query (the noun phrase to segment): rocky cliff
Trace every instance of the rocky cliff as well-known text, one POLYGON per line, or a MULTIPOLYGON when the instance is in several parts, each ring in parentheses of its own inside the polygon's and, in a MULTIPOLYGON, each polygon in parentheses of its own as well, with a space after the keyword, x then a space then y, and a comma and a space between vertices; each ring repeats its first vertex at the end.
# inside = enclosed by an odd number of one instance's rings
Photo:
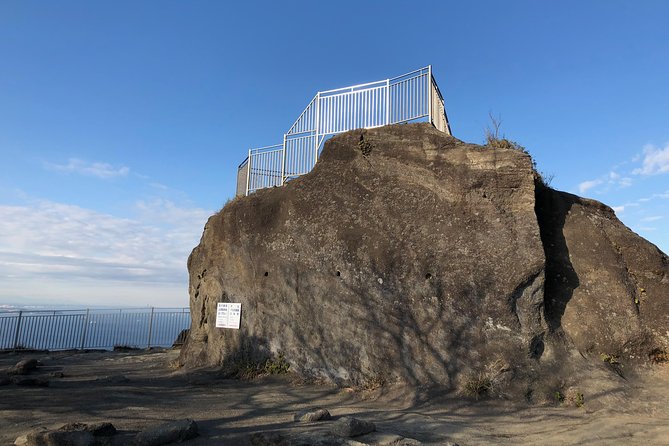
POLYGON ((530 156, 516 149, 472 145, 447 136, 427 124, 411 124, 348 132, 328 140, 314 171, 279 188, 268 189, 230 202, 207 222, 201 241, 189 258, 192 329, 179 359, 185 366, 249 364, 280 354, 298 375, 356 384, 399 382, 457 387, 473 376, 486 374, 506 385, 531 382, 543 373, 564 370, 576 353, 597 358, 601 353, 620 360, 646 360, 649 354, 669 351, 669 264, 666 255, 621 224, 608 206, 544 187, 535 174, 530 156), (242 302, 241 330, 215 328, 217 302, 242 302))

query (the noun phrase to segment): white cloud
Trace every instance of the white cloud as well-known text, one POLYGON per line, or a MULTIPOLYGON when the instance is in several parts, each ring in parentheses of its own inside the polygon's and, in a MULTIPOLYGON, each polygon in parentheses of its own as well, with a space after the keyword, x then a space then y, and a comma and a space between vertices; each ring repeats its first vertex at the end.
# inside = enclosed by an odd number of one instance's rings
POLYGON ((89 162, 76 158, 70 158, 66 164, 45 163, 45 167, 49 170, 67 173, 75 173, 87 176, 91 176, 103 179, 108 179, 118 177, 126 177, 131 169, 125 166, 115 167, 107 163, 99 162, 89 162))
POLYGON ((619 187, 623 188, 628 187, 632 185, 632 178, 628 177, 623 177, 619 179, 618 179, 617 183, 619 187))
POLYGON ((651 217, 646 217, 641 219, 641 221, 646 222, 650 222, 659 220, 663 219, 663 216, 649 216, 651 217))
POLYGON ((643 156, 642 167, 634 170, 633 173, 643 175, 652 175, 664 173, 669 173, 669 143, 663 148, 658 148, 653 145, 646 145, 643 150, 643 156))
POLYGON ((620 188, 624 188, 628 187, 632 185, 632 178, 628 177, 624 177, 617 172, 613 170, 609 172, 608 179, 608 184, 612 186, 617 186, 620 188))
POLYGON ((649 196, 640 198, 635 201, 638 203, 647 203, 656 199, 669 199, 669 190, 665 191, 667 192, 659 193, 655 193, 649 196))
POLYGON ((105 297, 115 296, 112 301, 117 305, 146 305, 157 299, 161 305, 186 305, 188 300, 185 294, 187 279, 186 261, 190 252, 196 245, 209 212, 198 208, 183 208, 167 200, 159 200, 141 204, 142 213, 136 218, 121 218, 72 205, 43 200, 18 206, 0 205, 0 280, 3 284, 3 300, 40 296, 61 295, 61 302, 65 297, 84 296, 84 290, 100 289, 89 296, 90 302, 98 302, 105 297), (166 303, 165 298, 174 299, 166 303))
POLYGON ((602 184, 602 180, 598 179, 594 180, 592 180, 581 182, 578 186, 579 193, 583 194, 594 187, 599 185, 602 184))
POLYGON ((623 205, 619 206, 613 206, 612 208, 616 214, 621 213, 625 210, 625 206, 623 205))

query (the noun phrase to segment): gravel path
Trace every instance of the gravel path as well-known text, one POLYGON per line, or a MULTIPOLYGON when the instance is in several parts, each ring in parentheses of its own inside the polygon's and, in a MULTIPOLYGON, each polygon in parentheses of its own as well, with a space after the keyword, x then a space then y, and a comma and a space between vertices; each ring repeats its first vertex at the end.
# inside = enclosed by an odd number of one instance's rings
MULTIPOLYGON (((498 400, 473 401, 435 392, 412 392, 396 388, 364 393, 321 386, 295 384, 287 377, 271 377, 245 382, 220 378, 215 371, 186 372, 169 367, 179 352, 174 350, 119 352, 0 353, 0 369, 5 369, 26 358, 37 358, 42 364, 33 375, 49 379, 49 387, 18 386, 11 384, 0 387, 0 445, 11 445, 17 437, 39 427, 57 428, 66 423, 110 421, 123 432, 134 432, 171 420, 191 418, 197 421, 202 436, 184 444, 193 445, 215 444, 248 445, 248 434, 262 431, 307 432, 327 429, 328 423, 295 423, 292 416, 301 409, 327 407, 334 419, 349 414, 376 423, 378 430, 416 439, 426 444, 443 444, 451 440, 463 446, 480 445, 606 445, 623 442, 627 445, 669 445, 669 365, 659 366, 649 370, 633 384, 625 382, 618 388, 601 385, 601 391, 586 393, 584 407, 543 407, 498 400)), ((597 389, 596 378, 589 389, 597 389)))

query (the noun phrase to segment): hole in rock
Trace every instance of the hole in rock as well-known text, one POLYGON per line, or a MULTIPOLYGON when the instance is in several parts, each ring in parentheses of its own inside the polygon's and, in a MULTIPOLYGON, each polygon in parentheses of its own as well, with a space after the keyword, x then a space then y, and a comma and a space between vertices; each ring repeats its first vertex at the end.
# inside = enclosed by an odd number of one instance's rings
POLYGON ((428 280, 432 278, 432 275, 430 273, 426 273, 425 275, 425 279, 428 280))
POLYGON ((336 276, 338 277, 342 276, 341 275, 340 271, 336 271, 336 276))
POLYGON ((529 350, 529 354, 531 358, 536 359, 540 359, 544 351, 545 347, 543 339, 543 335, 538 335, 533 337, 530 343, 529 350))
POLYGON ((270 274, 266 271, 265 273, 264 273, 265 278, 266 277, 270 274))

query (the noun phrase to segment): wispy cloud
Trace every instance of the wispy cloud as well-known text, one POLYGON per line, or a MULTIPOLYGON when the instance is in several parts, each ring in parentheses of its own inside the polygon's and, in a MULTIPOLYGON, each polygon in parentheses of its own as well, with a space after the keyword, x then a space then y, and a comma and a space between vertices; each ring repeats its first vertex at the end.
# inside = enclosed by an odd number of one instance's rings
POLYGON ((635 183, 634 176, 648 176, 666 173, 669 173, 669 142, 663 148, 659 148, 651 144, 644 146, 642 153, 634 156, 632 160, 617 164, 611 167, 609 172, 594 179, 587 180, 578 184, 577 188, 579 193, 583 194, 595 188, 597 193, 605 193, 613 189, 621 189, 629 187, 635 183), (641 167, 631 169, 626 165, 633 164, 640 165, 641 162, 641 167), (622 169, 623 173, 619 173, 622 169))
POLYGON ((45 162, 44 167, 48 170, 66 173, 74 173, 86 176, 96 177, 102 179, 109 179, 119 177, 124 177, 128 175, 130 171, 129 167, 123 166, 116 167, 110 164, 102 162, 90 162, 75 158, 70 158, 66 164, 61 164, 45 162))
POLYGON ((598 186, 598 185, 602 184, 603 181, 599 179, 595 179, 597 180, 590 180, 582 182, 578 185, 578 189, 579 193, 583 194, 594 187, 598 186))
POLYGON ((667 192, 659 193, 655 193, 649 196, 643 197, 636 200, 637 204, 638 205, 642 203, 647 203, 657 199, 669 199, 669 190, 665 191, 667 192))
POLYGON ((669 236, 663 227, 669 219, 669 192, 661 174, 669 173, 669 142, 662 148, 651 145, 645 146, 642 152, 623 162, 608 167, 599 174, 589 178, 573 187, 574 192, 581 195, 595 196, 605 202, 617 202, 613 209, 621 220, 629 227, 647 237, 662 250, 669 253, 669 236))
POLYGON ((633 181, 630 177, 621 174, 612 169, 609 173, 598 178, 579 183, 578 188, 579 194, 585 194, 590 190, 602 185, 602 187, 598 188, 597 192, 605 192, 613 188, 618 189, 626 188, 632 185, 633 181))
MULTIPOLYGON (((180 207, 167 199, 138 204, 142 211, 136 218, 121 218, 76 206, 43 200, 16 206, 0 206, 0 281, 11 281, 16 288, 35 294, 56 284, 71 286, 75 283, 97 283, 101 288, 113 282, 116 288, 132 289, 136 285, 144 289, 185 289, 187 281, 186 261, 189 253, 197 243, 209 212, 195 207, 180 207)), ((159 296, 145 295, 143 301, 138 301, 136 296, 124 303, 137 305, 159 296)), ((118 303, 128 296, 118 296, 118 303)), ((98 296, 90 296, 92 300, 98 296)))
POLYGON ((624 188, 628 187, 632 185, 632 178, 622 175, 615 171, 610 171, 608 177, 608 184, 613 186, 617 186, 620 188, 624 188))
POLYGON ((665 173, 669 173, 669 143, 667 143, 664 148, 659 148, 652 145, 646 145, 643 150, 643 154, 642 167, 634 170, 633 173, 640 175, 653 175, 665 173))

